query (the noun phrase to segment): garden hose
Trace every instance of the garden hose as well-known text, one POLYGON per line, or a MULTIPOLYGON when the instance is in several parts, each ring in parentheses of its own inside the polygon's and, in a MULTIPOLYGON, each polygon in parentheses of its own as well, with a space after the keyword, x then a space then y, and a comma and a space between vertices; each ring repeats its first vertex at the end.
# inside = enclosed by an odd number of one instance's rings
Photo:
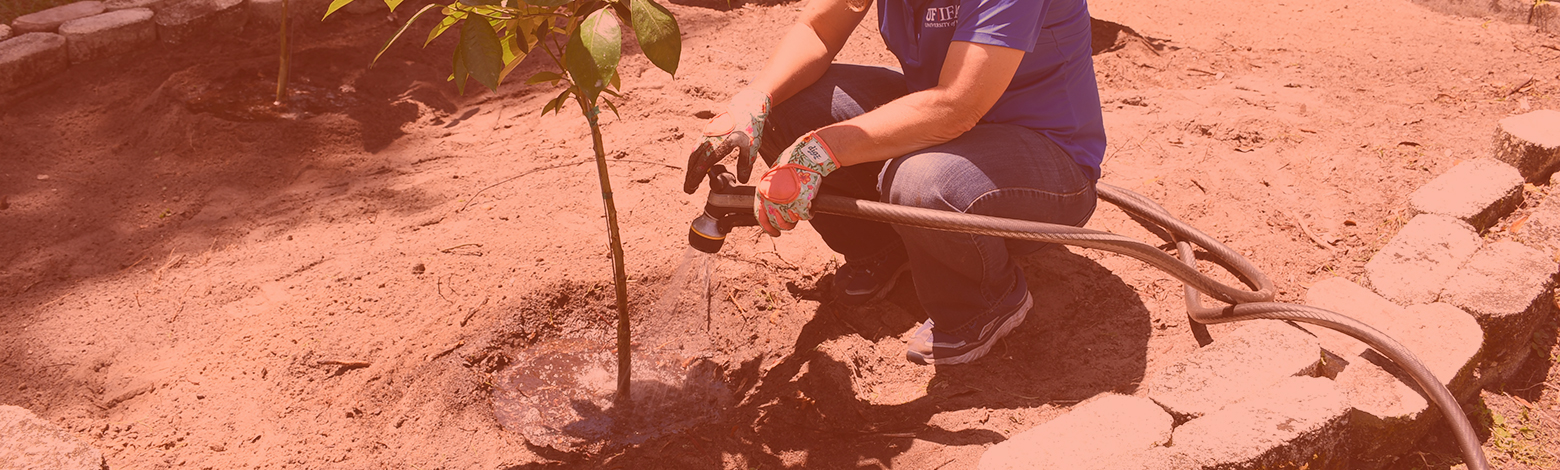
MULTIPOLYGON (((1369 345, 1406 371, 1447 418, 1469 470, 1488 470, 1488 465, 1476 434, 1451 392, 1405 347, 1374 328, 1339 313, 1308 306, 1274 302, 1274 289, 1270 280, 1248 260, 1224 244, 1170 215, 1162 206, 1134 192, 1101 182, 1096 185, 1099 197, 1160 230, 1174 240, 1180 260, 1152 245, 1116 234, 1072 226, 920 208, 821 194, 813 202, 813 211, 906 226, 1076 246, 1113 252, 1139 259, 1183 281, 1188 312, 1194 326, 1258 319, 1281 320, 1312 324, 1338 331, 1369 345), (1217 263, 1229 268, 1253 289, 1228 286, 1197 271, 1193 247, 1194 243, 1216 259, 1217 263), (1203 307, 1201 293, 1230 305, 1222 307, 1203 307)), ((752 193, 724 190, 710 192, 706 215, 715 207, 751 217, 752 193)))

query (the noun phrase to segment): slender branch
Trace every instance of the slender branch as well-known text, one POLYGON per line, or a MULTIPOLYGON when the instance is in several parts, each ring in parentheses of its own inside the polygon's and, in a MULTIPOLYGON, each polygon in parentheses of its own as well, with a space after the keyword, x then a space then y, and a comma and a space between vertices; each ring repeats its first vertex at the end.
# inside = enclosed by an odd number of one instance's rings
POLYGON ((631 380, 631 362, 630 319, 627 303, 627 276, 615 204, 613 199, 602 135, 598 121, 599 113, 593 102, 577 91, 576 100, 585 116, 591 129, 604 208, 607 217, 609 241, 612 255, 616 301, 618 313, 617 336, 617 347, 618 365, 616 406, 629 410, 632 406, 630 386, 631 380))
POLYGON ((283 99, 288 80, 290 60, 289 37, 288 25, 290 21, 289 0, 282 0, 282 15, 280 31, 280 60, 278 80, 275 101, 274 105, 280 105, 283 99))

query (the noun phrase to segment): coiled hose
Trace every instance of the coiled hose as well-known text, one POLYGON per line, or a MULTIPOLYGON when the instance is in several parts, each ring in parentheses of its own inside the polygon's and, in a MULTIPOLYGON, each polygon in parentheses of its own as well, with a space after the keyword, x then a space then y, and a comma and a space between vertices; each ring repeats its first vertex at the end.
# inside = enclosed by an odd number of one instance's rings
POLYGON ((1450 391, 1406 348, 1376 329, 1341 314, 1308 306, 1274 302, 1274 291, 1271 281, 1249 261, 1229 247, 1172 216, 1160 205, 1131 191, 1104 183, 1097 183, 1099 197, 1144 220, 1151 222, 1172 236, 1176 243, 1179 260, 1156 247, 1131 238, 1100 231, 1070 226, 911 207, 829 195, 819 195, 813 202, 813 209, 820 212, 914 227, 1077 246, 1108 251, 1133 257, 1164 271, 1183 282, 1189 317, 1201 325, 1260 319, 1283 320, 1312 324, 1338 331, 1365 343, 1404 369, 1443 413, 1450 424, 1463 457, 1470 470, 1488 470, 1488 465, 1475 432, 1450 391), (1255 289, 1250 290, 1227 285, 1198 272, 1192 244, 1208 252, 1255 289), (1231 305, 1223 307, 1202 307, 1200 292, 1231 305))

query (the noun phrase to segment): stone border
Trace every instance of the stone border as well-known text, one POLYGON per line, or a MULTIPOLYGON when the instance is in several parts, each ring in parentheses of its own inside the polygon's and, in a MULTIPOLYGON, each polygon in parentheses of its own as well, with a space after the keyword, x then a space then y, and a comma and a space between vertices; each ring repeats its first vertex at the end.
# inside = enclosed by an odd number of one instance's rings
MULTIPOLYGON (((46 80, 63 72, 70 65, 130 53, 159 44, 180 44, 223 35, 237 35, 249 24, 271 29, 279 25, 282 13, 280 0, 109 0, 105 1, 88 0, 68 4, 18 17, 11 25, 0 24, 0 94, 11 92, 46 80)), ((383 4, 373 0, 355 1, 342 10, 348 13, 359 14, 385 9, 383 4)), ((326 0, 294 0, 294 12, 312 11, 326 0)))
POLYGON ((1560 5, 1553 2, 1537 5, 1531 0, 1484 0, 1480 1, 1458 0, 1410 0, 1415 3, 1437 12, 1460 16, 1480 18, 1490 18, 1509 23, 1534 25, 1539 32, 1560 35, 1560 5))
MULTIPOLYGON (((1373 469, 1389 465, 1444 419, 1397 366, 1360 341, 1321 327, 1256 320, 1146 378, 1134 397, 1104 393, 1037 427, 1022 432, 988 449, 979 463, 981 470, 1052 468, 1113 469, 1262 468, 1373 469)), ((1488 242, 1479 235, 1522 205, 1524 181, 1560 181, 1560 112, 1545 110, 1503 119, 1492 149, 1495 158, 1465 161, 1425 185, 1410 198, 1414 218, 1365 265, 1368 288, 1342 278, 1325 279, 1309 288, 1304 303, 1344 314, 1377 328, 1407 347, 1464 403, 1484 388, 1510 378, 1530 356, 1527 337, 1557 310, 1554 294, 1560 251, 1547 240, 1560 231, 1560 191, 1554 191, 1531 217, 1537 248, 1513 241, 1488 242)))

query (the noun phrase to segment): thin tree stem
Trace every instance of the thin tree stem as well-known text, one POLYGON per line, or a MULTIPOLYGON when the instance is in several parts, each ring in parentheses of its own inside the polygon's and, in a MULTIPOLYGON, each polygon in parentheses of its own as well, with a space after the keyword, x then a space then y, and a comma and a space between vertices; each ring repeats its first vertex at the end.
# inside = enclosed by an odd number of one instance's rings
POLYGON ((279 71, 275 102, 276 105, 280 105, 284 97, 288 79, 290 58, 289 49, 289 35, 288 26, 290 14, 288 0, 282 0, 282 13, 280 36, 279 71))
POLYGON ((617 334, 617 345, 618 367, 616 405, 620 408, 629 410, 632 406, 630 391, 631 374, 630 329, 630 318, 628 308, 627 277, 619 226, 608 171, 601 130, 597 118, 599 113, 594 103, 588 101, 581 93, 577 93, 576 98, 591 128, 599 179, 608 225, 609 240, 612 257, 618 315, 617 334))

